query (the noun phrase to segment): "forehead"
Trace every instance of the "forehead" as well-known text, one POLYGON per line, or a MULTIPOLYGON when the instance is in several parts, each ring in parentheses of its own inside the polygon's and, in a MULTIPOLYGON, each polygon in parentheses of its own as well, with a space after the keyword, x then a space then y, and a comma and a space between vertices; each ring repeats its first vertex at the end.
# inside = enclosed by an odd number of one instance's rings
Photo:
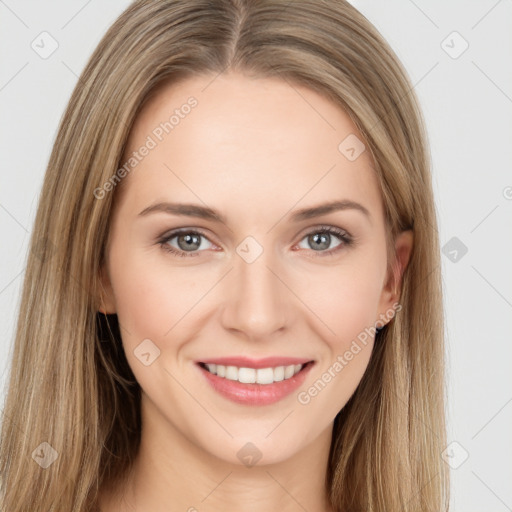
POLYGON ((237 204, 246 211, 252 206, 282 205, 290 208, 300 200, 300 207, 333 199, 347 198, 363 202, 378 215, 382 209, 381 198, 369 151, 365 150, 355 160, 347 158, 346 145, 364 144, 363 138, 350 118, 339 106, 309 88, 274 78, 251 78, 237 74, 222 75, 196 76, 158 89, 144 106, 134 123, 124 157, 126 162, 132 153, 145 145, 151 148, 126 178, 127 196, 143 206, 150 200, 199 200, 220 207, 237 204))

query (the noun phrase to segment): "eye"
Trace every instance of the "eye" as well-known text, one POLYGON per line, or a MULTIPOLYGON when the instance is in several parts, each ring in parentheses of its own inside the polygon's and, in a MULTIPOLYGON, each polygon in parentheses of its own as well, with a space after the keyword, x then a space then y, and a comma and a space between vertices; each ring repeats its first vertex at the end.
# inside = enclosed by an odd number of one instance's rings
POLYGON ((207 248, 201 239, 208 240, 205 235, 198 231, 186 230, 181 230, 183 231, 174 232, 159 241, 160 246, 166 251, 181 257, 194 256, 198 255, 198 250, 207 248), (177 247, 174 246, 170 243, 172 239, 176 239, 177 247))
POLYGON ((302 239, 313 248, 314 253, 315 251, 314 257, 319 256, 328 256, 333 255, 345 247, 350 246, 353 242, 353 238, 345 231, 332 226, 322 226, 310 232, 302 239), (339 240, 338 244, 329 250, 323 250, 328 249, 333 241, 333 237, 339 240))

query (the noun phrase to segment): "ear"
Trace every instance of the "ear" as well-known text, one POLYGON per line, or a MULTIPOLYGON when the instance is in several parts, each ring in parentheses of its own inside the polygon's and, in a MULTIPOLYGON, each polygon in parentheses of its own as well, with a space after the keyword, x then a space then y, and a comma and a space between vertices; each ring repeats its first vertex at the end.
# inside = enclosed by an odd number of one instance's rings
POLYGON ((386 316, 390 309, 394 310, 394 304, 399 303, 400 295, 399 291, 401 287, 403 274, 409 262, 413 247, 413 234, 412 230, 405 230, 398 234, 395 241, 395 251, 396 257, 392 264, 392 271, 388 274, 386 282, 382 292, 379 307, 379 319, 376 319, 377 326, 382 327, 390 321, 393 317, 389 318, 389 312, 386 316))
POLYGON ((115 299, 108 272, 105 266, 102 266, 100 270, 99 280, 100 288, 100 296, 99 301, 100 305, 98 309, 100 313, 107 314, 112 314, 116 313, 115 299))

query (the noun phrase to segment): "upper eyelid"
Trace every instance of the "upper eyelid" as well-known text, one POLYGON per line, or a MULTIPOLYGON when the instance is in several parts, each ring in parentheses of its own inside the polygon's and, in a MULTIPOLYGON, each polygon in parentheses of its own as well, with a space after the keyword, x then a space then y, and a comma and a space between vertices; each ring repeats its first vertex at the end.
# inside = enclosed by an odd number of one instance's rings
POLYGON ((212 243, 214 243, 210 238, 205 232, 198 228, 178 228, 176 229, 164 234, 158 239, 161 241, 168 241, 172 239, 181 234, 186 234, 191 233, 198 234, 209 240, 212 243))

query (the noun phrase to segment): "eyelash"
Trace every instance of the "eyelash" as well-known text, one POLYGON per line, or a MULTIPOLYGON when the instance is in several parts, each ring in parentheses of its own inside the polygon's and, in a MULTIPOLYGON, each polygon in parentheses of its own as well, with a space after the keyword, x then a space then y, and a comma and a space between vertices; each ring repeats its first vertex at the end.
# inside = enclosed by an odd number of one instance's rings
MULTIPOLYGON (((353 237, 345 231, 332 226, 320 226, 307 233, 302 237, 301 241, 308 236, 315 234, 327 234, 334 235, 339 238, 342 243, 333 249, 326 251, 312 251, 315 253, 313 257, 326 257, 333 256, 345 247, 350 247, 353 243, 353 237)), ((181 251, 177 250, 168 244, 170 240, 181 234, 191 234, 203 236, 204 238, 209 239, 203 232, 190 229, 182 229, 171 233, 167 236, 159 240, 158 243, 162 248, 165 251, 179 257, 192 257, 199 256, 202 251, 192 252, 181 251)))

